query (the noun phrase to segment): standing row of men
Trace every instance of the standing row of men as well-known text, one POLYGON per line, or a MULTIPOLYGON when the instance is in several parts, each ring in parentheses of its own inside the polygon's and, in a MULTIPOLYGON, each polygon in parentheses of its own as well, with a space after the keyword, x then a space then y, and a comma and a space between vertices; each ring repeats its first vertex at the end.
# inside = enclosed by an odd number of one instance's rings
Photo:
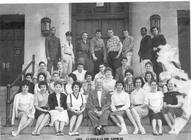
MULTIPOLYGON (((92 71, 95 75, 99 70, 99 65, 103 63, 107 63, 109 67, 111 67, 114 75, 117 68, 119 68, 121 64, 120 62, 122 57, 126 57, 128 61, 128 65, 130 66, 132 62, 132 58, 134 45, 134 37, 130 36, 128 30, 123 30, 123 34, 125 38, 122 43, 118 36, 114 35, 113 29, 107 29, 107 34, 109 37, 105 45, 104 41, 102 38, 102 33, 99 29, 95 31, 95 36, 90 40, 88 45, 86 41, 88 37, 88 35, 86 32, 82 33, 82 44, 84 39, 86 45, 82 46, 81 50, 76 45, 75 48, 76 51, 89 51, 91 61, 92 59, 94 69, 92 71)), ((55 70, 58 61, 61 60, 64 68, 64 74, 67 75, 72 72, 73 66, 77 57, 78 57, 78 52, 73 53, 72 36, 72 32, 65 32, 66 38, 66 42, 62 46, 59 38, 55 36, 56 29, 52 26, 50 33, 50 35, 46 38, 45 42, 45 46, 48 70, 51 74, 52 68, 55 70)), ((151 31, 153 38, 147 34, 147 29, 144 27, 142 27, 141 30, 142 39, 140 43, 140 48, 138 54, 140 57, 140 62, 144 65, 149 59, 153 63, 153 67, 156 74, 159 75, 163 71, 161 64, 157 62, 157 54, 160 45, 165 45, 166 41, 165 37, 161 34, 159 34, 159 29, 156 27, 152 27, 151 31)), ((82 58, 83 58, 85 53, 81 53, 84 54, 79 57, 82 58)), ((88 65, 92 65, 89 62, 88 65)), ((82 61, 83 63, 86 59, 82 61)), ((83 64, 86 65, 88 64, 83 64)))

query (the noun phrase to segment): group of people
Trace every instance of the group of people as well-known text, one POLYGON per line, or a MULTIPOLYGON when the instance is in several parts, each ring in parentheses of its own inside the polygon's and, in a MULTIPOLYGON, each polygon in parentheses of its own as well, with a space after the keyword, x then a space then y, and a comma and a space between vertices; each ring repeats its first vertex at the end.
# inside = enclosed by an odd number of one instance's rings
POLYGON ((170 128, 169 134, 175 134, 175 118, 180 117, 186 120, 188 119, 183 108, 186 94, 178 92, 173 78, 164 79, 160 79, 160 73, 162 69, 162 64, 157 61, 157 52, 159 52, 159 45, 165 45, 166 43, 164 36, 159 34, 157 27, 152 28, 153 38, 147 35, 147 30, 144 26, 141 30, 142 37, 139 53, 141 63, 144 64, 144 71, 139 76, 135 76, 131 65, 132 61, 131 59, 133 50, 134 42, 133 37, 129 36, 128 31, 123 29, 125 39, 122 44, 118 36, 114 36, 113 29, 108 29, 108 33, 109 39, 106 46, 101 38, 101 30, 96 30, 96 36, 89 41, 87 32, 82 33, 82 39, 78 42, 74 54, 72 43, 71 45, 72 35, 71 31, 66 33, 66 37, 67 43, 63 45, 60 44, 59 38, 55 37, 55 28, 51 28, 51 32, 50 36, 46 38, 46 45, 47 67, 45 62, 40 61, 38 70, 34 75, 27 73, 24 80, 21 84, 19 91, 14 97, 12 119, 12 125, 16 119, 20 119, 17 130, 11 132, 13 136, 19 135, 22 130, 28 126, 36 119, 36 123, 32 135, 39 135, 43 127, 47 125, 54 126, 56 131, 56 135, 63 135, 64 126, 69 125, 69 136, 79 135, 79 127, 83 121, 90 120, 94 130, 94 135, 100 135, 105 134, 105 126, 107 126, 109 117, 120 129, 119 135, 129 134, 124 118, 126 115, 134 127, 133 134, 146 134, 146 131, 141 122, 144 117, 149 116, 153 131, 153 135, 163 135, 162 123, 163 117, 170 128), (75 71, 72 67, 75 61, 78 63, 75 71))

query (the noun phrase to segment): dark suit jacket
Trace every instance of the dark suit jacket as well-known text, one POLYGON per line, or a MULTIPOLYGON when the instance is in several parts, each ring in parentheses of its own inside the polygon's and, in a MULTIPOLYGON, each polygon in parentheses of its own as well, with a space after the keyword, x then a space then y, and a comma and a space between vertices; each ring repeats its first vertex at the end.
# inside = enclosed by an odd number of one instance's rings
MULTIPOLYGON (((100 108, 99 105, 97 93, 97 90, 93 90, 89 95, 87 102, 87 107, 91 110, 97 110, 97 108, 100 108)), ((101 100, 101 110, 103 111, 109 109, 111 104, 111 95, 107 92, 103 91, 102 93, 101 100)))
POLYGON ((151 59, 152 53, 152 41, 151 36, 147 35, 143 38, 142 39, 140 43, 140 48, 138 53, 140 57, 141 60, 147 59, 151 59))
POLYGON ((55 36, 48 36, 47 38, 46 36, 45 43, 45 47, 46 57, 50 57, 51 60, 57 60, 61 58, 61 48, 60 39, 55 36))
MULTIPOLYGON (((54 110, 57 105, 58 107, 57 97, 56 99, 56 95, 57 94, 53 93, 49 95, 48 98, 48 102, 50 109, 50 110, 54 110)), ((64 107, 62 108, 67 109, 67 102, 66 104, 67 96, 65 94, 61 93, 60 96, 60 103, 61 107, 64 107)))

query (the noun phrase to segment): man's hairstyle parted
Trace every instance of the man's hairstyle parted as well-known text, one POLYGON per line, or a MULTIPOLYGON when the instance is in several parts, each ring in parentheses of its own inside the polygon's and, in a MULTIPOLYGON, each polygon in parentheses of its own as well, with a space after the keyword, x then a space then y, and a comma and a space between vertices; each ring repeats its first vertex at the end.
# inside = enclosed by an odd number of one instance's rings
POLYGON ((39 63, 39 67, 41 64, 47 65, 46 64, 44 61, 40 61, 39 63))
POLYGON ((54 82, 54 87, 57 85, 61 85, 62 87, 62 81, 60 80, 58 80, 54 82))
POLYGON ((99 33, 98 32, 102 33, 103 32, 99 29, 96 29, 95 33, 99 33))
POLYGON ((48 90, 49 86, 48 88, 48 85, 46 81, 40 81, 38 84, 39 89, 41 86, 41 85, 45 85, 47 90, 48 90))
POLYGON ((145 63, 145 66, 149 64, 149 65, 153 66, 152 62, 150 61, 149 61, 145 63))
POLYGON ((24 77, 27 78, 25 77, 30 76, 32 78, 33 78, 33 74, 31 73, 26 73, 24 77))
POLYGON ((130 74, 134 75, 134 73, 133 69, 128 69, 125 71, 125 75, 128 73, 132 73, 130 74))

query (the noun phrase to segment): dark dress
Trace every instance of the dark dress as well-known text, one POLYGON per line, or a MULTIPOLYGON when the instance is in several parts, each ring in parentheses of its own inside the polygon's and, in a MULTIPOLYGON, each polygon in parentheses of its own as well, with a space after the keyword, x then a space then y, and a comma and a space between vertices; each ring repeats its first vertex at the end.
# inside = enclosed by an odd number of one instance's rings
POLYGON ((157 63, 158 54, 156 54, 160 51, 159 46, 162 45, 166 45, 166 43, 167 43, 165 38, 164 35, 160 34, 158 35, 153 37, 152 40, 152 51, 153 49, 152 56, 152 60, 154 72, 157 74, 157 79, 159 79, 159 74, 163 71, 162 64, 158 62, 157 63), (153 48, 157 48, 156 52, 155 50, 154 52, 153 48))
POLYGON ((147 35, 144 37, 143 37, 140 43, 140 48, 138 53, 140 57, 140 61, 146 59, 150 59, 151 61, 152 51, 152 43, 151 36, 147 35))

